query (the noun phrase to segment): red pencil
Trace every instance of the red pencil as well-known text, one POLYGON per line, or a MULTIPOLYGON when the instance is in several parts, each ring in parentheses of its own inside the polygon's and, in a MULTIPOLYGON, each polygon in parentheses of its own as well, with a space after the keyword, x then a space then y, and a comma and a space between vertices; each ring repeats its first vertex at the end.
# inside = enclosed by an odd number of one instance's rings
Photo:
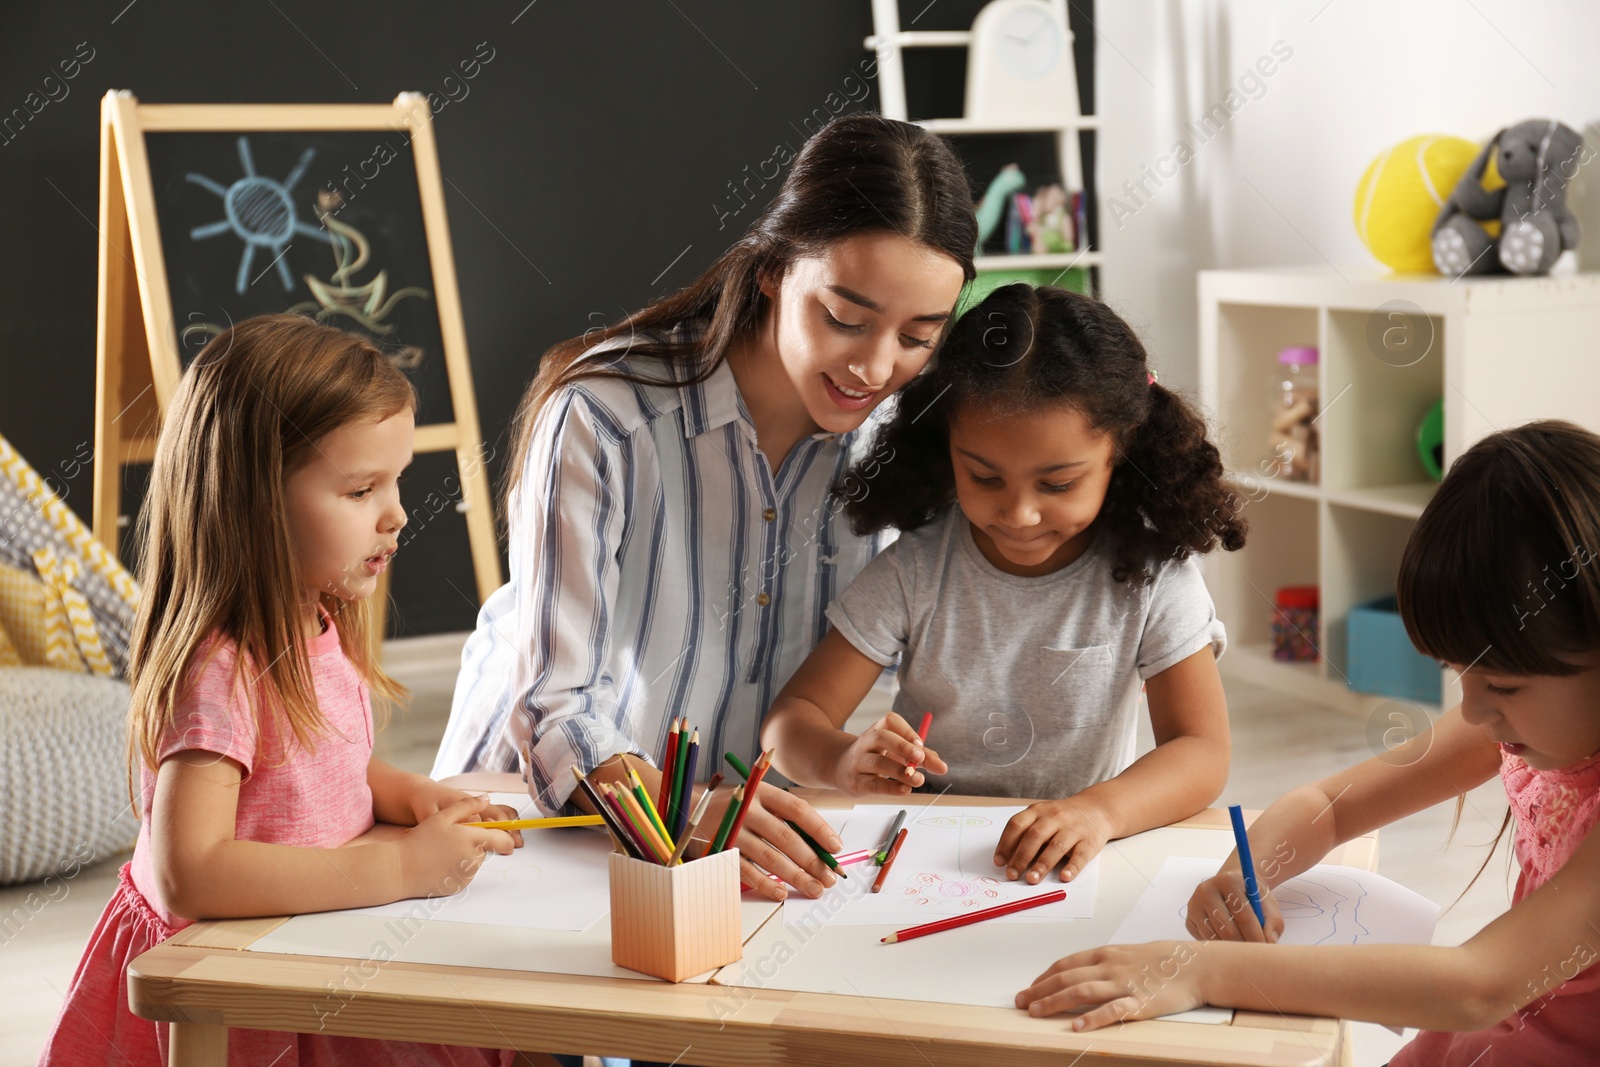
POLYGON ((770 766, 772 749, 762 754, 751 769, 751 773, 745 785, 745 792, 743 800, 726 841, 725 848, 733 847, 750 808, 755 801, 758 786, 770 766))
POLYGON ((679 736, 679 720, 676 716, 672 721, 665 748, 661 769, 662 774, 656 811, 666 818, 674 774, 679 736))
MULTIPOLYGON (((931 724, 932 716, 931 712, 925 712, 918 731, 919 742, 925 744, 926 740, 931 724)), ((908 770, 914 769, 917 765, 917 761, 913 760, 908 766, 908 770)))
POLYGON ((872 893, 878 893, 884 884, 889 871, 908 833, 908 829, 902 826, 888 852, 884 862, 871 888, 872 893))
POLYGON ((1020 899, 978 911, 958 915, 898 931, 882 939, 883 943, 892 944, 918 937, 975 923, 1043 905, 1064 900, 1067 892, 1063 889, 1058 889, 1037 896, 1020 899))

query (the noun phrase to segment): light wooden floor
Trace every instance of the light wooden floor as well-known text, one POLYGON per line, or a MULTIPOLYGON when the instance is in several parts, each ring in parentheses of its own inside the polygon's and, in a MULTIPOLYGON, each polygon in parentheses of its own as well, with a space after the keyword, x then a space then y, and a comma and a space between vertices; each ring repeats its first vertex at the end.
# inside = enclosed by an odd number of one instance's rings
MULTIPOLYGON (((125 856, 85 870, 68 884, 67 896, 29 908, 28 897, 38 887, 23 886, 0 890, 0 1067, 32 1066, 51 1026, 88 935, 116 884, 116 870, 125 856)), ((1259 809, 1290 787, 1369 756, 1364 723, 1251 686, 1229 682, 1228 691, 1235 746, 1233 768, 1224 800, 1259 809)), ((1452 813, 1450 805, 1420 814, 1381 831, 1380 871, 1449 907, 1482 861, 1507 806, 1496 779, 1469 795, 1453 847, 1446 848, 1452 813)), ((414 704, 378 737, 378 755, 399 766, 427 773, 447 715, 464 635, 444 635, 392 642, 386 658, 390 670, 413 691, 414 704)), ((1458 944, 1507 907, 1509 900, 1507 855, 1503 846, 1482 879, 1440 920, 1437 942, 1458 944)), ((1360 1023, 1357 1028, 1355 1063, 1360 1067, 1382 1065, 1405 1040, 1379 1027, 1360 1023)), ((1020 987, 1032 975, 1018 975, 1020 987)), ((1145 725, 1143 744, 1151 744, 1145 725)))

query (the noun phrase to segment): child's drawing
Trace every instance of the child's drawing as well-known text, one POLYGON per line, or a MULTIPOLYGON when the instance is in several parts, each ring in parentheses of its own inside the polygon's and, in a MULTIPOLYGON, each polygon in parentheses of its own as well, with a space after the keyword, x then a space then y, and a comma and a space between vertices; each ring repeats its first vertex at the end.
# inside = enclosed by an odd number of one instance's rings
POLYGON ((942 828, 969 829, 976 829, 993 825, 992 820, 980 816, 970 815, 957 816, 943 815, 932 815, 916 820, 917 825, 942 828))
POLYGON ((236 293, 243 295, 251 282, 250 271, 258 247, 276 254, 267 269, 275 267, 285 292, 293 291, 294 281, 284 255, 296 234, 331 244, 332 238, 329 234, 299 219, 291 192, 315 156, 315 149, 308 147, 286 177, 281 181, 257 174, 248 138, 240 135, 236 144, 243 176, 225 187, 209 177, 192 172, 185 175, 186 180, 210 191, 222 199, 225 218, 191 229, 191 240, 204 240, 230 231, 244 243, 236 278, 236 293))

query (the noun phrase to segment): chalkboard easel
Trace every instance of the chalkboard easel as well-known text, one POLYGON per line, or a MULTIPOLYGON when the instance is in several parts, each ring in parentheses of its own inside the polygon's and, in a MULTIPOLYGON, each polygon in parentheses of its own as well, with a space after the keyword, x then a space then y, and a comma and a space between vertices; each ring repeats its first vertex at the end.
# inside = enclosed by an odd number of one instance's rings
MULTIPOLYGON (((160 423, 187 362, 223 324, 256 314, 296 310, 370 336, 395 355, 419 390, 415 452, 454 452, 480 604, 501 582, 490 495, 428 101, 422 94, 402 93, 387 105, 213 105, 141 104, 129 92, 112 90, 102 100, 98 313, 93 533, 114 555, 118 552, 123 467, 152 461, 160 423)), ((375 605, 381 619, 388 592, 385 585, 375 605)))

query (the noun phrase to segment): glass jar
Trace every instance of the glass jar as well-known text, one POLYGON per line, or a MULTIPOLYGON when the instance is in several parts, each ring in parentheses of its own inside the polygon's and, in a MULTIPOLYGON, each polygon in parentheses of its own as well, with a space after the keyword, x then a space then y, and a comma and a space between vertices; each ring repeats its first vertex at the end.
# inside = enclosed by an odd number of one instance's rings
POLYGON ((1316 482, 1318 478, 1318 433, 1313 421, 1319 413, 1318 376, 1318 349, 1307 345, 1282 348, 1277 357, 1276 373, 1272 379, 1269 443, 1270 454, 1262 467, 1267 476, 1302 482, 1316 482))

